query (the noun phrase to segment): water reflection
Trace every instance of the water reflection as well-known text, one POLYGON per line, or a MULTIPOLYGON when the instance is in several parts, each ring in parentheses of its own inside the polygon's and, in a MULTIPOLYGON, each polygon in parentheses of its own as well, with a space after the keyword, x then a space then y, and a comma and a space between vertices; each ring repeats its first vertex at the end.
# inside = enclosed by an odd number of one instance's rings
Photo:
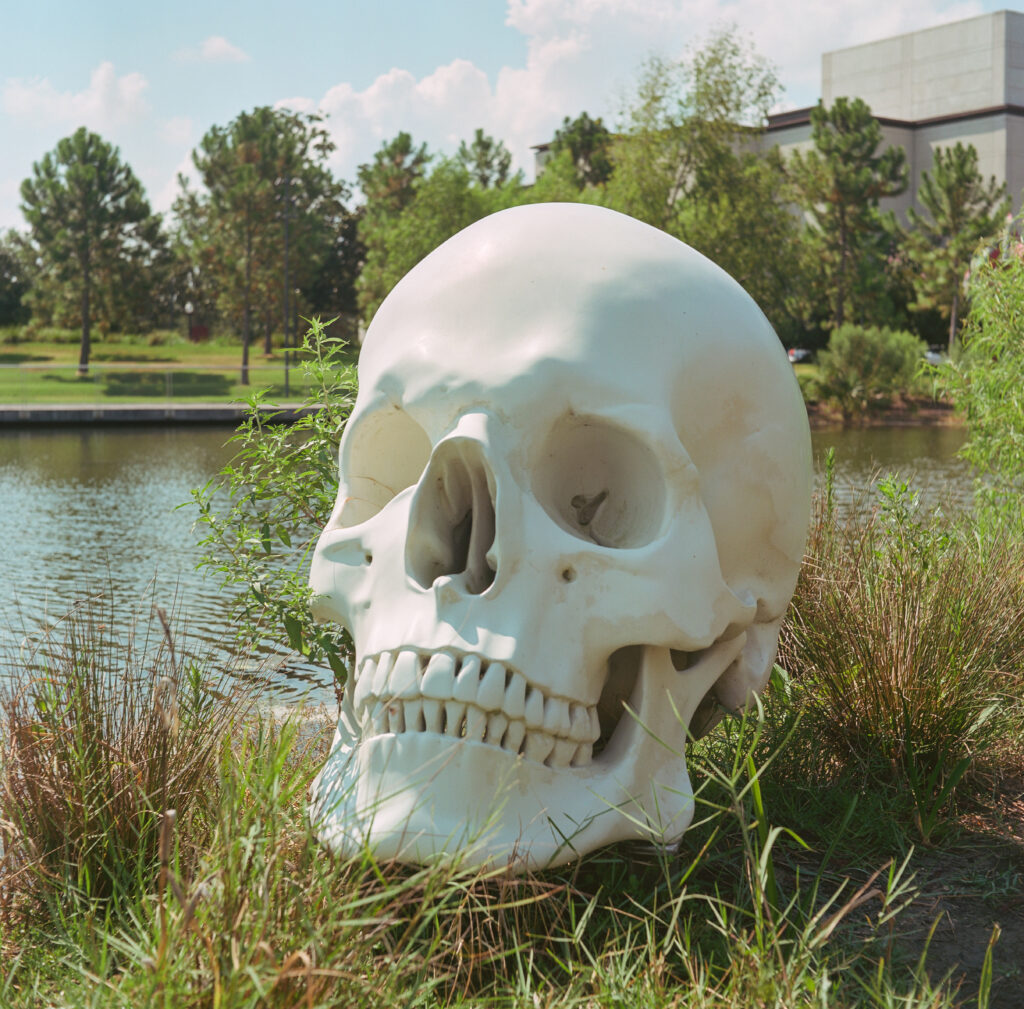
MULTIPOLYGON (((61 615, 90 587, 110 587, 128 616, 133 604, 145 609, 152 603, 178 609, 187 620, 189 631, 227 655, 231 638, 225 597, 216 578, 195 571, 200 552, 192 530, 193 510, 177 507, 188 500, 190 489, 204 484, 233 454, 226 428, 184 428, 121 430, 84 427, 0 432, 0 644, 61 615)), ((816 468, 820 471, 827 447, 834 446, 837 454, 837 491, 848 500, 881 469, 913 473, 927 501, 951 499, 964 503, 970 497, 970 472, 956 454, 963 441, 962 430, 945 428, 909 429, 815 432, 813 441, 816 468)), ((282 652, 275 655, 277 691, 289 698, 312 691, 319 700, 330 696, 331 673, 304 662, 299 656, 282 652)))

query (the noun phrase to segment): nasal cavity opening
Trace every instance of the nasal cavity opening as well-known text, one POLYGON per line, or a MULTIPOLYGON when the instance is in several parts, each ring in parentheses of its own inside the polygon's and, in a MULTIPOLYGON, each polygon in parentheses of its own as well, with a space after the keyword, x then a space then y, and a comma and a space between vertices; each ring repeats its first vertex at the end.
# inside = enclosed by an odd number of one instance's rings
POLYGON ((479 446, 472 441, 442 442, 427 468, 414 497, 407 541, 407 569, 411 577, 425 589, 444 576, 460 577, 464 591, 470 594, 482 594, 494 581, 496 570, 492 567, 495 530, 494 478, 479 446))

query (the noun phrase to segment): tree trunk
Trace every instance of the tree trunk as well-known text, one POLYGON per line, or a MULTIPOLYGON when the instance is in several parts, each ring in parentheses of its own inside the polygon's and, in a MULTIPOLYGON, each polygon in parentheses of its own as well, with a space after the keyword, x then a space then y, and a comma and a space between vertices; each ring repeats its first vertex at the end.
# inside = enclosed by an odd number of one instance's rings
POLYGON ((950 324, 948 344, 948 353, 953 357, 957 348, 958 325, 959 295, 959 288, 954 290, 950 316, 950 324))
POLYGON ((247 207, 246 211, 245 234, 245 269, 244 292, 243 328, 242 337, 242 358, 240 384, 244 386, 249 386, 249 347, 251 332, 251 231, 249 216, 249 211, 247 207))
POLYGON ((269 357, 273 353, 272 342, 272 329, 269 315, 264 317, 264 354, 269 357))
POLYGON ((87 376, 90 353, 90 338, 91 334, 90 319, 90 289, 91 283, 89 258, 87 254, 83 270, 83 283, 81 301, 81 320, 82 328, 78 369, 79 378, 87 376))

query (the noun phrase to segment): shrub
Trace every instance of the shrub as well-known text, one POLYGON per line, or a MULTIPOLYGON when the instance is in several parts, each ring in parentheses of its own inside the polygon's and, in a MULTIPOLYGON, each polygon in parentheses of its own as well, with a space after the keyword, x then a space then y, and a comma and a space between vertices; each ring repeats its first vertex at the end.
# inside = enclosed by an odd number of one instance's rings
POLYGON ((824 397, 837 403, 846 416, 861 414, 871 409, 887 405, 896 396, 905 396, 915 391, 916 379, 926 347, 922 341, 909 332, 873 327, 868 328, 847 324, 833 331, 830 337, 828 349, 819 354, 819 390, 824 397))
POLYGON ((114 912, 151 888, 157 875, 160 822, 165 810, 175 809, 180 821, 201 804, 219 759, 221 744, 237 711, 199 656, 178 653, 162 610, 139 630, 117 634, 100 598, 94 597, 66 616, 29 649, 6 657, 0 669, 0 708, 3 757, 0 767, 0 833, 6 870, 20 880, 19 890, 50 910, 55 920, 102 905, 114 912))
POLYGON ((970 311, 963 335, 963 353, 943 369, 957 407, 967 416, 968 438, 963 453, 980 474, 979 497, 982 504, 1020 519, 1024 489, 1024 348, 1024 250, 1017 233, 1024 223, 1019 220, 1007 228, 996 248, 973 264, 970 282, 970 311))
POLYGON ((253 642, 267 635, 283 638, 311 661, 326 660, 341 685, 345 678, 344 660, 352 647, 346 633, 313 620, 309 608, 308 575, 311 551, 333 508, 338 482, 338 444, 354 399, 356 380, 348 346, 328 339, 319 320, 314 321, 301 349, 305 387, 312 389, 303 404, 309 411, 292 426, 276 424, 263 408, 271 403, 264 392, 249 397, 249 411, 233 439, 239 451, 227 466, 203 487, 192 491, 205 552, 200 565, 222 576, 224 585, 238 588, 232 617, 242 640, 253 642))
POLYGON ((872 789, 891 788, 901 792, 923 838, 927 841, 969 771, 1011 769, 1020 755, 1012 749, 1024 731, 1024 542, 1015 538, 979 536, 967 518, 959 522, 921 514, 918 499, 905 482, 891 477, 881 482, 875 506, 840 519, 826 501, 819 501, 804 564, 780 645, 780 661, 792 677, 803 716, 801 745, 811 756, 820 783, 850 773, 872 789))

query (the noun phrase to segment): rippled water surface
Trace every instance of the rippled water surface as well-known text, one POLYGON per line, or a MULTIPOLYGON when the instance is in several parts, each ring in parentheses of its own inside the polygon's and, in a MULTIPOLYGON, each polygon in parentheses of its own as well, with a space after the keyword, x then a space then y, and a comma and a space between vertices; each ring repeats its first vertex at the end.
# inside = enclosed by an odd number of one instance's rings
MULTIPOLYGON (((146 613, 151 602, 171 608, 177 598, 179 612, 187 621, 189 631, 226 656, 231 638, 224 594, 215 579, 194 570, 200 552, 191 529, 194 511, 176 507, 189 500, 190 489, 204 484, 232 455, 227 428, 179 428, 126 430, 81 427, 73 429, 38 429, 0 432, 0 638, 15 642, 23 632, 63 613, 89 587, 112 587, 117 604, 127 616, 134 606, 146 613)), ((848 498, 870 482, 879 469, 911 472, 929 500, 966 500, 971 489, 968 468, 955 456, 964 438, 960 429, 906 429, 816 432, 813 438, 816 468, 820 470, 827 447, 836 447, 838 492, 848 498)), ((299 656, 282 651, 275 656, 273 676, 280 694, 291 698, 311 691, 320 700, 330 695, 330 672, 307 665, 299 656)))
MULTIPOLYGON (((216 577, 195 571, 200 552, 192 526, 196 511, 188 505, 190 490, 211 478, 233 455, 229 428, 146 428, 135 430, 81 427, 73 429, 35 429, 0 432, 0 638, 17 641, 24 632, 51 621, 91 589, 111 589, 116 608, 128 620, 133 608, 145 616, 153 603, 177 612, 187 631, 226 658, 232 651, 225 593, 216 577)), ((327 697, 331 673, 308 665, 300 656, 282 651, 260 659, 271 663, 279 693, 289 698, 312 691, 327 697)))

